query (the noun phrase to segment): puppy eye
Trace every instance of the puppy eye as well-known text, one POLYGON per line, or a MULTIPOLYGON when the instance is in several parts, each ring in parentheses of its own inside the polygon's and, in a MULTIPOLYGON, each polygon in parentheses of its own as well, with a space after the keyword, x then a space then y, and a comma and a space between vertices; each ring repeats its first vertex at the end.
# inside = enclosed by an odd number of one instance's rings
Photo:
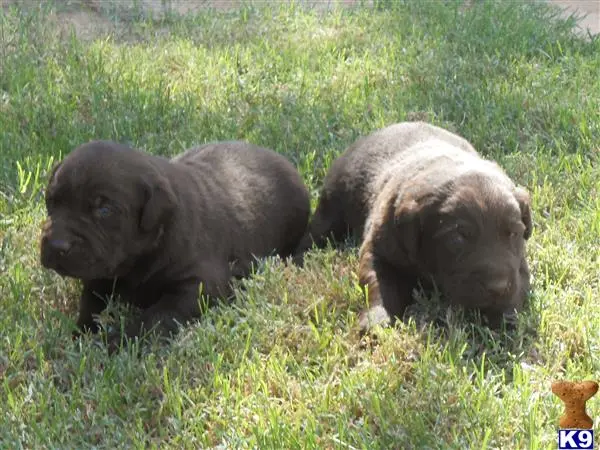
POLYGON ((515 239, 519 237, 523 236, 523 231, 509 230, 507 230, 506 233, 507 238, 510 239, 515 239))
POLYGON ((114 210, 113 206, 110 201, 110 200, 103 196, 97 196, 93 201, 91 205, 91 210, 93 215, 97 218, 103 219, 113 214, 114 210))
POLYGON ((96 211, 99 217, 106 217, 110 215, 111 213, 111 211, 110 207, 106 206, 98 207, 96 211))
POLYGON ((94 213, 98 218, 105 218, 111 215, 113 211, 110 205, 104 204, 101 205, 95 208, 94 213))
POLYGON ((459 231, 455 231, 448 236, 448 238, 447 242, 449 247, 453 250, 459 250, 464 245, 466 241, 466 237, 460 232, 459 231))

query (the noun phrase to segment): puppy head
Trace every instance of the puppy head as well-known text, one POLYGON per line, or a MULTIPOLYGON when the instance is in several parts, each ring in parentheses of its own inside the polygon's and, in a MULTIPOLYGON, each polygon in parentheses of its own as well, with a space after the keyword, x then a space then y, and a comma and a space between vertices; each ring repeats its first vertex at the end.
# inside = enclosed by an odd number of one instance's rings
POLYGON ((125 275, 139 257, 153 248, 162 232, 162 228, 172 215, 176 199, 168 180, 160 171, 155 158, 122 145, 107 141, 95 141, 83 145, 73 151, 53 169, 45 194, 45 200, 48 217, 43 226, 40 245, 41 261, 42 265, 62 275, 87 280, 125 275))
POLYGON ((525 190, 514 186, 510 180, 501 173, 481 171, 471 171, 458 176, 434 189, 427 182, 420 186, 413 186, 410 192, 398 198, 394 208, 395 233, 401 241, 402 259, 417 268, 418 272, 430 275, 452 303, 481 309, 485 313, 494 315, 512 312, 521 308, 527 296, 530 286, 530 275, 525 255, 525 241, 530 237, 532 228, 529 196, 525 190))

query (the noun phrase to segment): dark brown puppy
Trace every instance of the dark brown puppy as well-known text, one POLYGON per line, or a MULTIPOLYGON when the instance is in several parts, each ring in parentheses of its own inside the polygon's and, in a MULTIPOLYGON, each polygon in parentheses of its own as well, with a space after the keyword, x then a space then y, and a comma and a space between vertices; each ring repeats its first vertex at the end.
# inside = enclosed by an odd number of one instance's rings
POLYGON ((399 318, 412 299, 412 292, 419 280, 426 285, 433 281, 452 303, 479 309, 494 323, 498 323, 504 314, 521 309, 530 288, 530 275, 525 254, 525 242, 531 234, 532 224, 529 195, 524 189, 517 187, 496 163, 483 159, 466 140, 441 128, 422 122, 406 122, 387 127, 357 141, 335 161, 326 177, 317 209, 306 234, 296 250, 297 259, 301 262, 301 254, 314 243, 318 247, 323 246, 329 236, 339 240, 349 233, 361 238, 359 278, 362 285, 368 287, 370 311, 361 313, 360 326, 364 330, 370 327, 369 320, 378 323, 391 317, 399 318))
POLYGON ((199 291, 213 299, 231 295, 231 276, 241 277, 248 274, 254 258, 275 254, 285 257, 291 254, 305 230, 310 213, 309 194, 297 170, 286 158, 270 150, 246 143, 234 141, 208 144, 188 151, 172 159, 155 156, 109 141, 95 141, 80 146, 72 152, 54 169, 46 191, 47 218, 41 237, 41 264, 59 274, 83 280, 83 286, 77 323, 80 329, 98 331, 94 316, 106 308, 105 298, 114 291, 124 299, 144 309, 141 319, 127 326, 126 335, 132 337, 157 324, 161 332, 175 331, 177 322, 182 323, 200 316, 199 291))

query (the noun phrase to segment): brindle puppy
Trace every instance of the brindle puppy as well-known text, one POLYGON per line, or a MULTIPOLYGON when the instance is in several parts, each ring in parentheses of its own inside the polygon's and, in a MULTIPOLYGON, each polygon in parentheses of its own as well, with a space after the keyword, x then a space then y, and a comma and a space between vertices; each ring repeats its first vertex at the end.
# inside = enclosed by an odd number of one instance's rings
POLYGON ((41 264, 61 275, 83 280, 77 324, 81 330, 98 331, 94 316, 106 308, 105 298, 113 292, 144 310, 141 318, 126 326, 126 336, 133 337, 155 325, 164 334, 175 331, 178 324, 200 316, 199 289, 212 300, 232 294, 231 276, 242 277, 249 273, 254 258, 275 254, 285 257, 291 254, 305 230, 310 213, 309 194, 297 170, 286 158, 270 150, 242 142, 225 142, 208 144, 188 151, 172 159, 155 156, 109 141, 95 141, 83 145, 71 152, 53 171, 45 196, 48 215, 41 237, 41 264))
POLYGON ((378 323, 402 316, 419 281, 431 286, 434 282, 452 303, 478 309, 494 324, 499 324, 503 314, 522 308, 530 287, 530 275, 525 253, 525 241, 531 236, 532 226, 529 195, 523 188, 517 187, 496 163, 483 159, 466 140, 441 128, 421 122, 406 122, 387 127, 357 141, 335 161, 326 177, 317 208, 308 230, 296 251, 297 261, 302 262, 302 255, 313 243, 318 247, 323 246, 329 237, 339 240, 350 234, 361 238, 359 276, 361 285, 368 287, 368 300, 372 310, 361 313, 360 324, 363 331, 370 327, 369 322, 378 323))

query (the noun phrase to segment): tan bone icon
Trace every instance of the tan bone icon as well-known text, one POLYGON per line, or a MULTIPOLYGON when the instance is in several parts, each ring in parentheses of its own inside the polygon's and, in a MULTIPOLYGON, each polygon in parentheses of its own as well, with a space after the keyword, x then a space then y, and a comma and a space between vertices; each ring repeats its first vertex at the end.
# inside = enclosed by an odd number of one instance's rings
POLYGON ((565 429, 591 429, 593 426, 593 420, 587 413, 585 407, 587 400, 594 396, 598 390, 599 386, 597 382, 593 381, 569 382, 571 381, 557 381, 552 384, 552 392, 562 400, 565 406, 564 414, 559 418, 559 427, 565 429))

